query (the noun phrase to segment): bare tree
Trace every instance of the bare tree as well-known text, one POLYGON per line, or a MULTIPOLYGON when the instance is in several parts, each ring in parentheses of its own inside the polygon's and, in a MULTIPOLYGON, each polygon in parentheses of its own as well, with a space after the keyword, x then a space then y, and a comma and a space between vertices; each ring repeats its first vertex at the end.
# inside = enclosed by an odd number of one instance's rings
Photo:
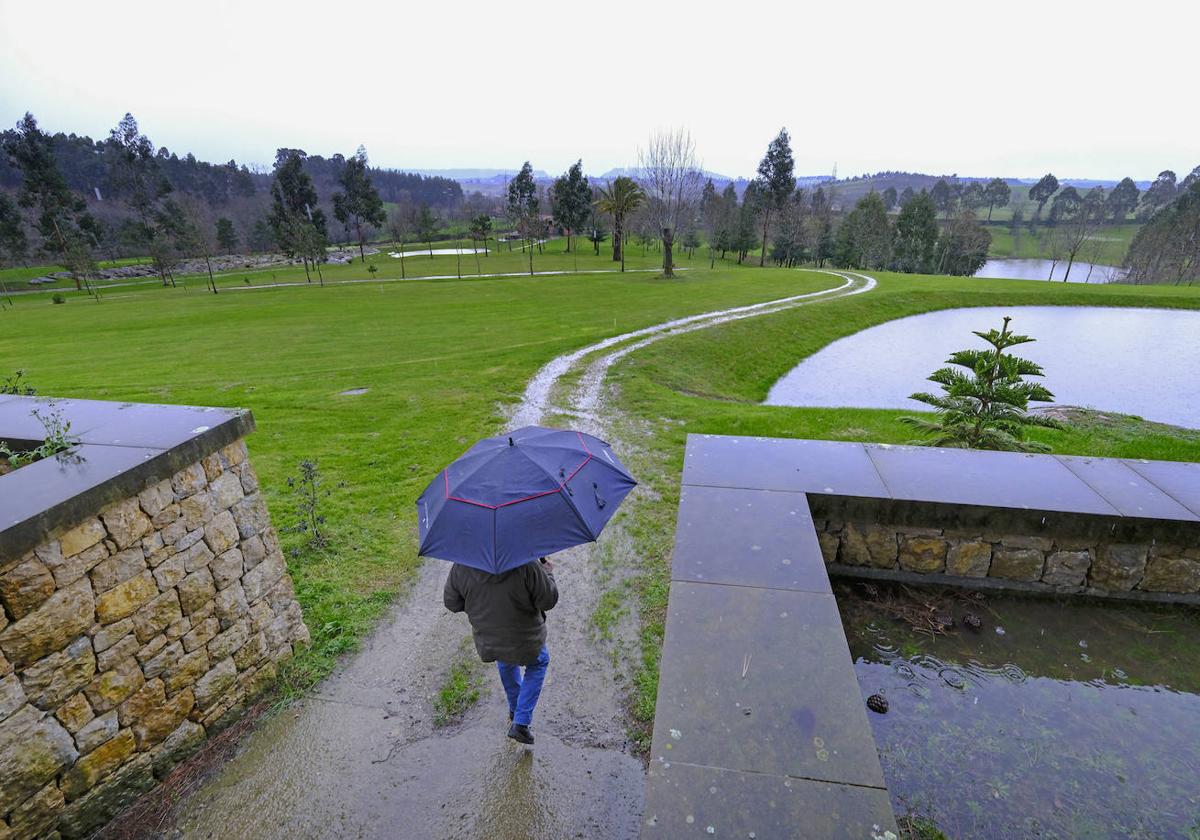
POLYGON ((691 135, 685 128, 652 133, 646 148, 639 150, 639 179, 647 197, 647 212, 663 244, 663 277, 673 277, 672 249, 675 235, 688 208, 698 202, 704 182, 691 135))

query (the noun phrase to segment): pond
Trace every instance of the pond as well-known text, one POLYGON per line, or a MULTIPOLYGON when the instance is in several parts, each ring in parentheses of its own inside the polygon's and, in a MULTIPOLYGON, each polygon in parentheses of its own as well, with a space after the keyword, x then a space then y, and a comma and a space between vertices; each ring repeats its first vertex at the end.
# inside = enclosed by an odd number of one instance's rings
MULTIPOLYGON (((1067 261, 1060 261, 1056 264, 1049 260, 1037 259, 989 259, 974 276, 981 278, 1025 279, 1047 281, 1051 279, 1060 283, 1066 275, 1067 261)), ((1116 267, 1075 261, 1071 266, 1068 282, 1077 283, 1106 283, 1120 279, 1121 270, 1116 267)))
POLYGON ((835 341, 803 361, 774 384, 765 400, 767 405, 924 409, 928 407, 908 399, 908 394, 937 388, 925 379, 956 350, 985 345, 971 331, 1000 328, 1002 316, 1012 315, 1012 329, 1038 339, 1015 350, 1044 366, 1044 382, 1060 404, 1092 407, 1188 427, 1200 427, 1200 315, 1200 311, 1101 307, 982 307, 931 312, 887 322, 835 341))
POLYGON ((1108 605, 846 583, 837 585, 839 603, 863 698, 879 692, 889 700, 886 714, 868 713, 896 813, 928 818, 951 838, 1085 837, 1090 838, 1196 838, 1200 831, 1200 613, 1188 607, 1158 608, 1108 605), (954 617, 955 625, 943 636, 913 629, 930 609, 954 617), (962 621, 969 613, 981 618, 981 628, 972 630, 962 621))

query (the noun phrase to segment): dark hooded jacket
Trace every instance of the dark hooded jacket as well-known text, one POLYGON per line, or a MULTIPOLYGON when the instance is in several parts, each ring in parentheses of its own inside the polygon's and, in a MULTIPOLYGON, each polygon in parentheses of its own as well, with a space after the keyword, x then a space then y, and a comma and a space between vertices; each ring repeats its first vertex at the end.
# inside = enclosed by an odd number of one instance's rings
POLYGON ((457 563, 452 566, 443 591, 445 606, 452 612, 466 612, 472 628, 476 649, 482 661, 526 665, 535 663, 546 640, 545 613, 557 605, 558 593, 553 575, 537 560, 496 575, 457 563))

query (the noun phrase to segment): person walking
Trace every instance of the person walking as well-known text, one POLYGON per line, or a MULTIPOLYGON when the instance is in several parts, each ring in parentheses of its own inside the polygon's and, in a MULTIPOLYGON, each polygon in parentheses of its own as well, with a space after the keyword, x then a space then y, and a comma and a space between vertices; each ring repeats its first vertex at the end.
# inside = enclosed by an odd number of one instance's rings
POLYGON ((465 612, 471 625, 476 651, 483 662, 495 661, 508 703, 510 724, 507 737, 524 744, 533 744, 532 720, 550 660, 547 644, 546 613, 557 604, 558 592, 551 562, 544 557, 496 574, 455 562, 444 587, 444 604, 452 612, 465 612))

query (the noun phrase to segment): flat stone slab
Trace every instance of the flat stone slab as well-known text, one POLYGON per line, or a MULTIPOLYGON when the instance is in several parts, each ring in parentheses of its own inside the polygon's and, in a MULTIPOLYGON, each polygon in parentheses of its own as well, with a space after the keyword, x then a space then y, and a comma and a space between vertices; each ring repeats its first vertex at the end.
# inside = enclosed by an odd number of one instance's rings
POLYGON ((690 435, 685 455, 682 484, 764 489, 848 496, 886 497, 888 493, 863 444, 812 440, 690 435))
MULTIPOLYGON (((1200 521, 1200 516, 1190 510, 1154 483, 1143 476, 1128 463, 1116 459, 1069 456, 1057 456, 1058 460, 1099 494, 1123 516, 1129 517, 1171 520, 1200 521)), ((1200 495, 1200 469, 1196 478, 1200 495)))
POLYGON ((651 760, 718 766, 730 769, 884 788, 884 781, 834 596, 815 593, 677 581, 671 584, 651 760))
POLYGON ((866 450, 888 489, 887 497, 899 500, 1056 512, 1119 516, 1117 510, 1055 457, 1019 453, 925 447, 867 445, 866 450))
POLYGON ((247 410, 15 396, 0 399, 0 441, 41 441, 45 436, 44 427, 33 413, 57 411, 70 423, 70 437, 79 442, 68 452, 21 467, 0 477, 0 558, 16 557, 32 548, 56 528, 73 526, 97 508, 141 490, 148 481, 162 478, 253 431, 255 422, 247 410))
POLYGON ((672 579, 799 590, 828 594, 832 591, 806 497, 797 493, 715 487, 685 487, 681 490, 672 571, 672 579))
POLYGON ((1140 460, 1125 460, 1125 464, 1168 494, 1195 515, 1200 516, 1200 464, 1194 463, 1140 460))
POLYGON ((723 838, 845 838, 849 840, 882 840, 885 830, 898 834, 887 790, 744 772, 672 762, 651 762, 642 832, 642 838, 718 837, 723 838))

